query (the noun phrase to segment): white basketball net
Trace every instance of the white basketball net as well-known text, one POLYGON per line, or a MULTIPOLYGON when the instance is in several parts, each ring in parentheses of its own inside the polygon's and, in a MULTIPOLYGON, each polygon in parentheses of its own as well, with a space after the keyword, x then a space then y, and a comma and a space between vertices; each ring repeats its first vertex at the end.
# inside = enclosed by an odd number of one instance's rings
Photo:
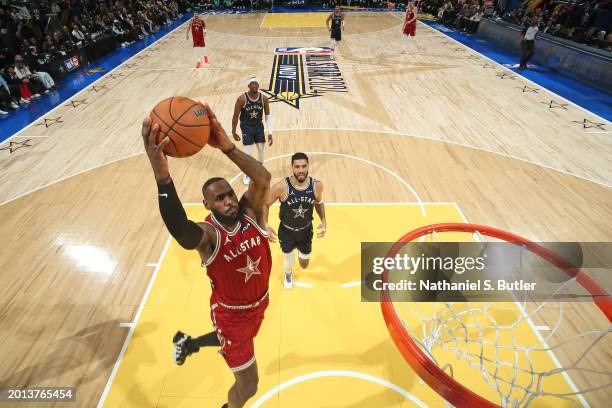
MULTIPOLYGON (((537 304, 523 301, 500 303, 404 303, 394 302, 394 308, 404 327, 419 346, 435 363, 458 381, 469 388, 470 378, 457 378, 457 371, 449 361, 449 353, 453 354, 457 361, 479 372, 482 380, 496 391, 500 401, 492 401, 504 407, 526 407, 541 397, 551 397, 569 401, 569 405, 582 406, 589 405, 582 395, 612 386, 612 367, 609 351, 611 345, 609 335, 612 331, 612 325, 604 317, 605 323, 600 327, 572 335, 566 335, 567 324, 564 320, 567 304, 550 300, 537 304), (589 360, 589 353, 596 349, 603 350, 608 361, 589 360), (558 380, 567 385, 563 392, 547 385, 558 380), (570 379, 580 374, 588 380, 579 387, 570 379), (543 355, 545 361, 554 361, 554 367, 540 367, 543 355), (548 325, 544 331, 533 322, 547 321, 548 325), (555 355, 563 353, 565 364, 561 367, 555 355), (525 338, 525 326, 529 326, 533 338, 525 338), (554 320, 550 316, 554 310, 554 320)), ((553 295, 563 294, 571 285, 580 285, 573 277, 563 284, 553 295)))

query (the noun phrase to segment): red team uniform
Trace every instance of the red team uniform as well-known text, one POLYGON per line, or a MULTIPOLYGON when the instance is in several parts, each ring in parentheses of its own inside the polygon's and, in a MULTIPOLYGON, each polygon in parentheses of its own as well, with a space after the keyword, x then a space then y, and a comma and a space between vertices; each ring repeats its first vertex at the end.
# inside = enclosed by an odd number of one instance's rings
POLYGON ((264 317, 264 313, 268 305, 268 286, 272 263, 271 254, 267 232, 257 225, 255 221, 245 214, 233 231, 227 231, 211 213, 204 221, 216 230, 217 244, 210 258, 203 264, 211 281, 212 292, 211 299, 211 317, 221 345, 221 353, 232 371, 241 371, 255 362, 254 347, 254 338, 258 332, 264 317))
MULTIPOLYGON (((410 36, 415 36, 416 26, 416 20, 410 24, 406 24, 403 33, 410 36)), ((406 15, 405 22, 412 20, 415 16, 414 12, 412 11, 407 10, 406 15)))
POLYGON ((205 47, 204 32, 204 22, 198 18, 194 18, 192 21, 192 28, 191 26, 193 41, 193 47, 205 47))

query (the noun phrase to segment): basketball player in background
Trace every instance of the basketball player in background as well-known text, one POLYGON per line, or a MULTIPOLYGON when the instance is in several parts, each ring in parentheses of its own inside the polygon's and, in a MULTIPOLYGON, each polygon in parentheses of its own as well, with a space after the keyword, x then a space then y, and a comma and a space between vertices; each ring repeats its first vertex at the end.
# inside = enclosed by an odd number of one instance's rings
MULTIPOLYGON (((259 92, 259 85, 258 80, 254 77, 248 78, 248 92, 240 95, 236 101, 232 121, 232 133, 233 137, 236 141, 240 141, 241 139, 236 130, 239 120, 242 137, 245 154, 252 155, 253 147, 256 144, 258 153, 258 159, 262 164, 264 160, 265 136, 264 131, 263 116, 265 113, 265 119, 267 130, 269 147, 273 144, 272 131, 272 123, 268 98, 259 92)), ((245 174, 243 178, 243 184, 249 185, 249 177, 245 174)))
POLYGON ((263 214, 271 176, 262 164, 242 152, 232 143, 209 107, 204 105, 210 120, 211 135, 208 143, 217 148, 242 171, 248 175, 252 181, 247 191, 239 200, 228 182, 220 177, 209 178, 203 185, 204 206, 211 212, 203 222, 194 222, 188 219, 173 184, 163 146, 169 142, 168 136, 156 145, 159 128, 157 124, 152 126, 149 117, 144 120, 142 130, 144 145, 157 182, 159 207, 163 221, 171 234, 184 249, 197 250, 211 282, 212 292, 210 303, 214 331, 199 337, 195 338, 178 331, 173 339, 175 364, 182 365, 190 354, 198 352, 200 348, 209 346, 220 347, 220 352, 235 376, 235 382, 229 390, 228 401, 222 408, 240 408, 256 393, 258 381, 258 370, 254 352, 254 339, 261 325, 268 302, 268 287, 272 259, 263 214))
POLYGON ((422 48, 418 44, 416 38, 416 24, 418 11, 415 7, 413 2, 409 2, 406 10, 405 21, 403 27, 403 48, 400 54, 405 54, 409 46, 410 38, 415 43, 416 52, 421 52, 422 48))
POLYGON ((187 28, 186 37, 187 41, 189 38, 189 32, 191 31, 193 40, 193 44, 196 62, 195 63, 196 68, 200 68, 202 66, 202 62, 208 63, 208 57, 206 52, 205 37, 206 29, 206 25, 204 21, 200 18, 198 13, 194 13, 193 17, 190 21, 187 28))
POLYGON ((341 40, 341 32, 344 28, 344 16, 341 11, 340 6, 336 6, 334 12, 329 15, 326 21, 326 25, 331 34, 330 39, 331 37, 330 47, 332 50, 331 60, 335 60, 335 53, 336 47, 341 40))
POLYGON ((297 249, 300 267, 304 269, 308 268, 310 255, 312 251, 313 225, 313 207, 316 211, 321 222, 318 228, 317 238, 323 238, 326 232, 326 220, 324 204, 322 198, 323 184, 309 175, 309 161, 306 154, 299 152, 292 155, 291 162, 293 175, 285 178, 273 185, 264 207, 264 220, 272 242, 278 237, 284 256, 284 270, 285 274, 284 285, 286 289, 291 289, 293 285, 292 273, 295 260, 295 249, 297 249), (280 222, 277 235, 273 228, 269 226, 268 221, 269 207, 278 200, 281 202, 279 214, 280 222))

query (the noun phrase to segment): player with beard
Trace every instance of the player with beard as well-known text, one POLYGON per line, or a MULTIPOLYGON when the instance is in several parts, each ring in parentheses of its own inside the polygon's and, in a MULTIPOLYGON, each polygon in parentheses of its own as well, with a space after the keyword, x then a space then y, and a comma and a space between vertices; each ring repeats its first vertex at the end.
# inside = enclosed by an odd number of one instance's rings
POLYGON ((252 180, 247 191, 239 200, 228 182, 220 177, 209 178, 203 185, 204 206, 211 212, 203 222, 194 222, 188 219, 173 184, 163 146, 169 142, 168 136, 156 144, 159 128, 157 124, 152 126, 149 117, 144 120, 142 128, 142 138, 157 182, 159 206, 162 218, 170 233, 183 248, 198 251, 211 283, 212 293, 210 301, 214 331, 199 337, 195 338, 178 331, 173 339, 175 364, 182 365, 190 354, 198 352, 200 348, 209 346, 220 347, 220 352, 236 378, 228 394, 228 401, 223 408, 240 408, 256 393, 258 381, 258 371, 254 353, 254 339, 261 325, 268 302, 268 287, 272 261, 267 232, 263 220, 265 199, 269 189, 271 176, 261 163, 238 149, 230 140, 210 108, 205 105, 211 128, 209 144, 219 149, 252 180))
POLYGON ((196 58, 195 67, 200 69, 202 62, 208 63, 208 56, 206 52, 205 33, 206 35, 206 25, 204 21, 197 12, 194 13, 192 18, 187 26, 186 37, 187 41, 189 38, 189 32, 193 33, 192 34, 193 42, 193 49, 196 54, 196 58))
POLYGON ((309 161, 306 154, 299 152, 293 155, 291 160, 293 175, 285 178, 272 186, 269 197, 265 203, 263 217, 272 242, 278 237, 284 256, 284 270, 285 274, 284 285, 286 289, 291 289, 293 285, 293 280, 292 276, 294 263, 294 253, 297 248, 300 267, 304 269, 308 268, 310 255, 312 251, 313 225, 313 207, 316 211, 321 222, 318 228, 317 238, 322 238, 326 232, 326 221, 324 204, 322 198, 323 184, 309 175, 309 161), (279 212, 280 222, 277 235, 273 228, 267 224, 269 208, 278 199, 281 203, 279 212))

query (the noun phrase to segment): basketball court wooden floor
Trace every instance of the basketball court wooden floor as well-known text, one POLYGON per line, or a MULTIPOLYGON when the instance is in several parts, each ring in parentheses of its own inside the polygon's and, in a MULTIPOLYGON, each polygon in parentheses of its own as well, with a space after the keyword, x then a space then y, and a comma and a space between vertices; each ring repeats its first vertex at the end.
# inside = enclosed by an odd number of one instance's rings
MULTIPOLYGON (((418 33, 424 54, 399 55, 401 15, 386 13, 349 13, 337 63, 305 56, 284 63, 305 73, 293 92, 282 95, 271 105, 276 143, 266 151, 267 163, 275 181, 289 173, 289 155, 296 151, 311 152, 311 174, 325 182, 329 235, 315 242, 311 269, 297 272, 297 288, 282 290, 279 249, 274 245, 275 267, 271 281, 271 304, 255 346, 262 379, 256 396, 247 407, 444 407, 443 400, 411 371, 389 337, 377 304, 359 301, 359 241, 392 241, 418 226, 440 222, 472 222, 498 227, 537 241, 611 241, 612 212, 610 124, 526 80, 421 24, 418 33), (340 81, 322 85, 318 64, 330 64, 340 81)), ((232 377, 215 351, 205 349, 179 368, 171 362, 171 336, 177 328, 193 334, 209 331, 208 282, 194 255, 181 250, 169 237, 158 213, 153 177, 138 132, 142 117, 163 97, 181 95, 207 101, 229 129, 233 104, 249 76, 258 75, 263 91, 277 78, 275 47, 327 46, 325 28, 285 26, 264 15, 207 15, 211 65, 196 70, 183 27, 165 37, 10 140, 24 147, 1 152, 2 223, 0 227, 2 302, 0 325, 0 383, 7 386, 77 386, 77 406, 181 406, 216 407, 222 405, 232 377)), ((235 168, 210 147, 192 158, 171 161, 171 173, 190 216, 204 217, 199 187, 211 174, 230 178, 239 193, 244 191, 235 168)), ((581 304, 571 304, 565 317, 580 327, 603 318, 581 304)), ((576 400, 578 405, 604 406, 611 393, 608 388, 576 400)), ((593 356, 593 365, 610 367, 610 353, 593 356)), ((560 402, 543 400, 533 406, 564 406, 560 402)), ((571 377, 578 387, 589 378, 571 377)), ((559 383, 559 390, 571 389, 570 383, 559 383)), ((572 356, 556 355, 561 364, 572 356)), ((525 328, 524 337, 537 335, 525 328)))

